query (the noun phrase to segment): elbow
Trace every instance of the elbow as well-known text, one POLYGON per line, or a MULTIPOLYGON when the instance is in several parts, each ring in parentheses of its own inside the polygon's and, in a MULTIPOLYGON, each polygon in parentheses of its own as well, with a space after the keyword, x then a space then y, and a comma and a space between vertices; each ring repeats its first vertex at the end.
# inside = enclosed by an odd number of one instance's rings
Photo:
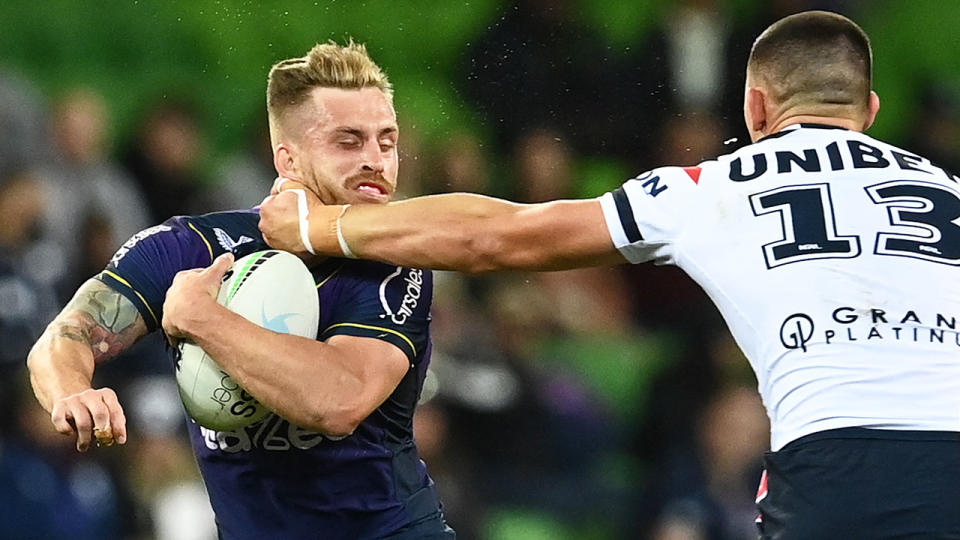
POLYGON ((313 410, 304 423, 303 428, 318 432, 329 438, 336 439, 344 438, 352 434, 369 414, 363 414, 355 407, 345 405, 332 410, 328 408, 313 410))
POLYGON ((26 366, 31 376, 36 373, 40 359, 44 355, 40 353, 40 349, 44 347, 47 336, 48 330, 33 344, 26 357, 26 366))

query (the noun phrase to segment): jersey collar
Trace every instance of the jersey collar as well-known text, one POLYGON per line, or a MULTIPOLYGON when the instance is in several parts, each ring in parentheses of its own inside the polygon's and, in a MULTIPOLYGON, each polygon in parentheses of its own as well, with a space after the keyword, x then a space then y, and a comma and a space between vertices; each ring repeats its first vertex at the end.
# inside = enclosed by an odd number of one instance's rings
POLYGON ((756 142, 761 142, 769 139, 773 139, 781 137, 802 128, 817 129, 828 129, 849 131, 845 128, 840 126, 816 123, 801 123, 797 124, 793 124, 785 127, 776 133, 764 137, 756 142))

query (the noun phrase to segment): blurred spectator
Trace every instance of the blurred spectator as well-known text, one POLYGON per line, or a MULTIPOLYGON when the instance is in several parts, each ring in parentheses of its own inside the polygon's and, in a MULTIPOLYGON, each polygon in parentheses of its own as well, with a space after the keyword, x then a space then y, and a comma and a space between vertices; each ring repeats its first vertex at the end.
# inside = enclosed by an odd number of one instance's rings
MULTIPOLYGON (((17 396, 13 409, 17 416, 17 422, 10 431, 0 433, 0 485, 4 486, 0 496, 0 540, 36 539, 41 540, 59 540, 65 538, 80 540, 95 540, 124 537, 126 533, 136 529, 125 521, 132 516, 124 510, 123 493, 109 467, 105 455, 96 452, 83 456, 76 453, 72 441, 55 432, 50 424, 48 415, 24 388, 15 388, 17 396)), ((19 374, 21 383, 27 380, 24 368, 19 374)))
POLYGON ((416 123, 409 113, 405 111, 404 118, 401 122, 398 148, 400 164, 398 176, 398 190, 394 195, 394 200, 401 200, 411 197, 426 194, 428 182, 425 154, 427 150, 416 123))
MULTIPOLYGON (((716 309, 704 292, 688 275, 677 267, 643 264, 620 268, 636 301, 632 303, 633 314, 638 325, 663 333, 679 345, 669 355, 668 365, 656 375, 647 397, 650 407, 645 414, 638 414, 635 449, 641 460, 656 460, 676 445, 689 442, 693 436, 693 422, 718 382, 718 368, 711 363, 710 344, 718 333, 727 333, 716 309)), ((721 127, 717 116, 705 111, 692 111, 670 117, 664 126, 661 145, 658 149, 658 162, 683 164, 693 166, 722 152, 721 127)))
MULTIPOLYGON (((661 134, 673 111, 698 110, 713 112, 722 120, 720 133, 738 129, 742 121, 743 70, 754 34, 745 34, 741 32, 730 3, 720 0, 681 0, 666 4, 666 10, 649 35, 643 38, 642 46, 632 48, 633 56, 630 60, 633 69, 628 72, 638 87, 638 93, 648 94, 651 102, 641 113, 654 116, 651 120, 643 123, 645 128, 661 134)), ((650 163, 639 168, 646 169, 658 163, 650 163)))
POLYGON ((921 94, 915 114, 911 115, 912 123, 908 128, 905 145, 910 150, 926 157, 955 174, 960 174, 960 96, 956 90, 944 84, 928 83, 921 87, 921 94))
POLYGON ((690 444, 677 447, 663 466, 658 468, 650 484, 649 497, 641 507, 655 510, 652 522, 640 530, 650 530, 650 539, 659 540, 682 538, 693 540, 744 540, 757 538, 758 533, 753 522, 757 512, 754 501, 762 468, 762 453, 769 448, 769 425, 760 398, 752 387, 735 385, 724 388, 710 402, 697 422, 697 437, 690 444))
POLYGON ((414 432, 421 458, 428 464, 430 474, 437 484, 439 494, 443 501, 446 519, 457 532, 458 538, 465 540, 477 537, 486 509, 487 502, 477 497, 474 476, 476 470, 470 460, 468 452, 461 448, 458 441, 450 436, 450 417, 442 398, 436 399, 424 396, 427 401, 420 404, 414 417, 414 432))
POLYGON ((498 149, 502 150, 514 147, 517 139, 526 129, 543 124, 555 124, 570 136, 571 145, 580 153, 629 155, 648 144, 649 130, 636 120, 649 110, 645 95, 627 82, 621 57, 578 18, 575 2, 568 0, 516 0, 505 8, 497 21, 465 51, 464 92, 480 111, 483 119, 494 132, 498 149), (638 112, 630 118, 631 124, 624 122, 626 109, 638 112))
POLYGON ((432 152, 437 162, 427 179, 424 190, 430 193, 441 193, 464 192, 491 194, 490 178, 493 158, 484 146, 484 141, 475 134, 466 130, 462 130, 444 137, 436 149, 432 152))
POLYGON ((134 140, 128 148, 124 158, 124 165, 135 178, 146 197, 150 213, 150 223, 159 223, 175 215, 205 213, 213 206, 205 195, 201 172, 206 143, 200 124, 198 112, 190 105, 172 100, 164 99, 156 102, 146 110, 134 140))
POLYGON ((152 538, 156 540, 213 540, 217 538, 214 516, 201 476, 184 429, 185 418, 175 381, 169 376, 154 375, 135 378, 121 392, 120 397, 126 405, 129 416, 130 442, 125 448, 130 486, 139 508, 143 508, 147 515, 152 538))
POLYGON ((100 94, 90 88, 78 88, 65 93, 54 107, 53 128, 56 155, 54 159, 42 169, 45 196, 48 202, 45 218, 45 230, 67 255, 73 282, 68 285, 71 290, 104 267, 112 254, 126 239, 149 224, 146 203, 136 184, 123 170, 109 159, 109 117, 106 103, 100 94))
POLYGON ((570 528, 596 516, 600 509, 609 510, 610 495, 596 476, 612 440, 610 417, 593 391, 570 369, 547 362, 535 355, 541 343, 553 330, 550 299, 531 281, 513 276, 493 281, 485 308, 479 308, 468 296, 449 295, 451 306, 444 308, 446 294, 437 293, 435 304, 436 359, 435 370, 450 419, 450 432, 458 450, 467 454, 474 468, 475 492, 484 511, 484 522, 504 512, 553 516, 570 528), (486 312, 485 320, 475 316, 486 312))
POLYGON ((39 180, 31 173, 20 173, 0 180, 0 344, 0 368, 11 366, 23 366, 29 349, 59 308, 56 298, 57 280, 63 277, 62 267, 58 272, 56 253, 49 244, 39 241, 37 233, 46 206, 39 180))
POLYGON ((574 158, 572 150, 567 144, 564 134, 553 128, 541 127, 523 131, 518 138, 514 151, 517 196, 520 201, 530 203, 573 197, 574 158))
POLYGON ((33 168, 47 161, 50 156, 50 141, 45 107, 41 95, 32 84, 0 66, 0 142, 0 178, 6 177, 19 171, 33 168))
POLYGON ((242 208, 250 208, 259 204, 269 193, 273 181, 277 175, 273 162, 273 155, 265 113, 258 111, 258 116, 262 117, 248 133, 240 149, 226 158, 217 169, 216 182, 207 198, 212 205, 205 212, 242 208))
POLYGON ((723 125, 717 116, 707 110, 689 109, 680 109, 680 111, 666 121, 662 134, 657 165, 670 164, 693 166, 727 152, 724 146, 724 137, 723 125))

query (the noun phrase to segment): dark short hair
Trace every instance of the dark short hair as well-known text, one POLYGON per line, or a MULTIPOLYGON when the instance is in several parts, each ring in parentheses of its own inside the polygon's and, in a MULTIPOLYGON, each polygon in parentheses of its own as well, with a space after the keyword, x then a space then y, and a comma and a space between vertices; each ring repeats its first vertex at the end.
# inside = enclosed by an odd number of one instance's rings
POLYGON ((856 23, 839 14, 823 11, 810 11, 784 17, 766 29, 754 42, 746 69, 767 88, 776 102, 788 105, 819 106, 845 106, 866 107, 869 102, 872 73, 872 54, 868 36, 856 23))

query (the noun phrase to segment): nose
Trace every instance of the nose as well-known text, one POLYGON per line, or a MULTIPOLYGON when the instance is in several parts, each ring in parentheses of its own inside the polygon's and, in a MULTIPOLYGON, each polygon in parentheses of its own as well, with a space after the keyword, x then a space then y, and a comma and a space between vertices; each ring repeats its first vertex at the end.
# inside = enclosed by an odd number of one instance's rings
POLYGON ((379 143, 375 140, 366 142, 363 149, 361 169, 365 172, 371 172, 381 174, 385 169, 385 159, 381 151, 379 143))

